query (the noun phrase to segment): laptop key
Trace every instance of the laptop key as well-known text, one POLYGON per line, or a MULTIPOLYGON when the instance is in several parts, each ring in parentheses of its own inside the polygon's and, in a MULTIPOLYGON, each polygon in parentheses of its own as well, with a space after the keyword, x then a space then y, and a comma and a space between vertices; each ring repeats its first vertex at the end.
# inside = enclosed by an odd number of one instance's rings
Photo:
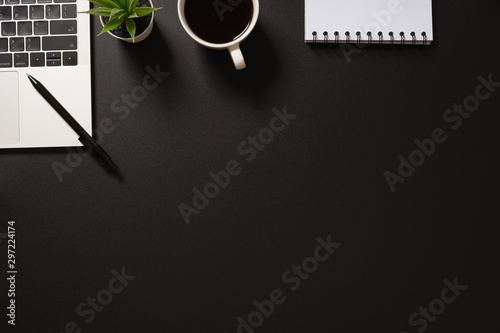
POLYGON ((45 57, 44 53, 30 53, 30 61, 31 67, 41 67, 45 66, 45 57))
POLYGON ((5 20, 11 20, 12 18, 12 14, 11 7, 9 6, 5 7, 0 7, 0 21, 5 20))
POLYGON ((10 54, 0 54, 0 68, 7 68, 12 67, 12 55, 10 54))
POLYGON ((46 54, 46 58, 49 59, 60 59, 61 57, 61 52, 47 52, 46 54))
POLYGON ((32 5, 34 6, 30 6, 30 19, 43 19, 44 17, 44 6, 40 5, 32 5))
POLYGON ((26 51, 40 51, 41 47, 40 45, 41 45, 40 37, 26 37, 26 51))
POLYGON ((77 30, 77 21, 75 20, 58 20, 56 21, 51 21, 50 29, 50 33, 53 34, 76 34, 77 30))
POLYGON ((77 1, 75 0, 54 0, 54 3, 74 3, 77 1))
POLYGON ((39 0, 36 2, 41 3, 52 3, 52 0, 39 0))
POLYGON ((49 36, 45 37, 42 37, 42 50, 46 51, 63 50, 75 50, 77 47, 77 36, 49 36))
POLYGON ((19 0, 5 0, 5 4, 19 4, 19 0))
POLYGON ((62 18, 76 18, 77 16, 76 11, 77 9, 75 4, 63 4, 62 7, 62 18))
POLYGON ((16 23, 14 22, 2 22, 1 27, 1 31, 3 36, 12 36, 16 35, 16 23))
POLYGON ((61 66, 61 52, 47 52, 46 56, 47 66, 61 66))
POLYGON ((24 38, 20 37, 12 37, 14 38, 10 38, 10 50, 11 52, 20 51, 24 51, 24 38))
POLYGON ((48 33, 48 21, 35 21, 34 24, 34 34, 37 35, 47 35, 48 33))
POLYGON ((66 66, 75 66, 79 63, 78 62, 77 52, 63 52, 63 65, 66 66))
POLYGON ((28 17, 28 6, 14 6, 13 9, 13 16, 14 20, 26 20, 28 17))
POLYGON ((6 38, 0 38, 0 52, 7 52, 8 50, 8 39, 6 38))
POLYGON ((60 18, 60 6, 58 5, 47 5, 46 8, 46 19, 56 19, 60 18))
POLYGON ((31 35, 32 33, 32 22, 30 21, 25 21, 21 22, 18 22, 18 35, 22 36, 31 35))
POLYGON ((35 4, 36 2, 36 0, 21 0, 21 3, 24 4, 35 4))
POLYGON ((52 67, 57 66, 61 66, 61 59, 47 59, 47 66, 51 66, 52 67))
POLYGON ((14 66, 17 67, 28 67, 28 53, 15 53, 14 56, 14 66))

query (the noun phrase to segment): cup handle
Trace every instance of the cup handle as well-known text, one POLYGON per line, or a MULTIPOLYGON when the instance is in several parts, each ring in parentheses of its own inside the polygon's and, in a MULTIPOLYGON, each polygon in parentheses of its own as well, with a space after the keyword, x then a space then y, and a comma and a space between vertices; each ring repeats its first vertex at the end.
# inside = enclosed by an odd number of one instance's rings
POLYGON ((239 70, 243 69, 247 66, 246 65, 244 58, 240 49, 239 44, 231 45, 228 49, 234 63, 236 69, 239 70))

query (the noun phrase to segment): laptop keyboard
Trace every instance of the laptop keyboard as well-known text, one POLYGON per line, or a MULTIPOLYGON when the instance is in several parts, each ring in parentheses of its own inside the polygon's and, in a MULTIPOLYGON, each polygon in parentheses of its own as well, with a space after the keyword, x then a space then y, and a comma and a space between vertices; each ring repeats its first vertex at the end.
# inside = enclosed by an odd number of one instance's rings
POLYGON ((76 66, 78 62, 77 47, 77 25, 76 0, 0 0, 0 68, 76 66))

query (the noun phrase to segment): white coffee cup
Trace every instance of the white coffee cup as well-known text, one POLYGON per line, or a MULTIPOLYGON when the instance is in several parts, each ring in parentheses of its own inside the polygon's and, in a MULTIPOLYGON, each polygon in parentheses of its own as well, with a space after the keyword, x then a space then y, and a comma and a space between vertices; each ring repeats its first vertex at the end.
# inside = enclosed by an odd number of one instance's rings
POLYGON ((256 24, 258 18, 259 12, 259 0, 252 0, 253 6, 253 15, 248 27, 244 32, 234 40, 230 42, 220 44, 208 42, 202 39, 195 34, 190 27, 186 19, 184 10, 186 1, 190 0, 178 0, 178 12, 181 23, 184 28, 189 35, 196 41, 202 45, 212 49, 228 49, 229 52, 233 60, 235 66, 238 70, 242 69, 246 67, 245 61, 241 51, 239 45, 252 31, 256 24))

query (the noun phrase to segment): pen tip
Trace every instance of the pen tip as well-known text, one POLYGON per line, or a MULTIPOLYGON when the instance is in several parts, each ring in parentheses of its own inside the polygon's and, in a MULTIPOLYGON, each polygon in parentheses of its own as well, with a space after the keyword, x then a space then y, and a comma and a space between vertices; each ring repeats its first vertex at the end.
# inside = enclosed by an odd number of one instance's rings
POLYGON ((26 73, 27 76, 29 80, 32 84, 38 84, 37 80, 33 78, 30 74, 26 73))

